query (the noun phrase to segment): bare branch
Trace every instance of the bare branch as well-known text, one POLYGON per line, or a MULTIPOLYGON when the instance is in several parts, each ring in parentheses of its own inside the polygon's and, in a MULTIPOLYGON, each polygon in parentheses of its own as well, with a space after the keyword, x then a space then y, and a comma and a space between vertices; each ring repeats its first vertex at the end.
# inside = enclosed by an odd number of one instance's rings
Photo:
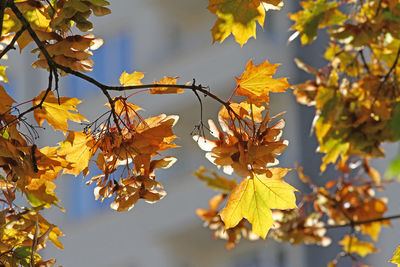
MULTIPOLYGON (((130 86, 114 86, 106 85, 83 73, 73 70, 70 68, 59 64, 55 62, 29 23, 14 3, 10 2, 10 7, 17 17, 28 31, 30 35, 46 59, 50 69, 49 71, 55 75, 56 81, 56 91, 58 88, 58 81, 57 68, 65 72, 80 78, 98 87, 106 97, 110 105, 114 122, 120 133, 121 131, 117 115, 115 111, 115 105, 109 91, 120 91, 134 90, 146 88, 158 88, 162 87, 179 88, 191 90, 195 93, 200 92, 220 103, 240 121, 241 119, 230 106, 230 103, 223 100, 214 94, 208 91, 207 88, 201 85, 182 85, 160 84, 150 84, 130 86)), ((18 116, 18 120, 27 113, 41 106, 41 105, 48 93, 47 91, 41 103, 37 106, 29 109, 18 116)))

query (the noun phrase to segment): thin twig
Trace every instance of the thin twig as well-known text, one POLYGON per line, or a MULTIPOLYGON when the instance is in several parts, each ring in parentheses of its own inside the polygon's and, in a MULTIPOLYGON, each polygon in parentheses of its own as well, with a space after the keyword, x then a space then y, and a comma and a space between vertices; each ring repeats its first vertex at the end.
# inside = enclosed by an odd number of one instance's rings
MULTIPOLYGON (((240 120, 240 116, 234 112, 234 111, 230 106, 229 102, 224 101, 220 98, 207 90, 207 88, 200 85, 182 85, 160 84, 149 84, 130 86, 114 86, 106 85, 83 73, 73 70, 70 68, 59 64, 55 62, 27 20, 13 2, 11 2, 10 7, 17 17, 28 31, 30 35, 38 47, 45 57, 49 66, 51 73, 53 70, 56 80, 56 88, 58 88, 58 77, 55 70, 59 69, 74 76, 78 77, 98 87, 107 98, 110 105, 114 122, 120 133, 121 131, 115 109, 115 102, 108 91, 121 91, 134 90, 146 88, 161 88, 159 87, 179 88, 191 90, 196 93, 200 92, 207 96, 208 96, 225 106, 228 111, 235 115, 236 118, 240 120)), ((19 118, 37 108, 36 106, 20 114, 19 118)))
POLYGON ((15 122, 19 121, 25 115, 33 111, 38 108, 41 108, 46 98, 50 92, 52 88, 53 72, 49 72, 48 85, 48 89, 47 87, 46 91, 39 104, 33 106, 25 111, 21 113, 15 118, 9 122, 4 126, 0 128, 0 131, 4 128, 10 125, 15 122))
POLYGON ((397 52, 396 57, 393 64, 386 75, 384 77, 383 81, 381 82, 379 87, 378 90, 379 91, 389 78, 391 74, 396 67, 398 63, 400 55, 400 46, 397 52))
POLYGON ((359 53, 361 57, 364 67, 369 74, 371 73, 371 72, 368 65, 364 55, 363 50, 360 50, 359 53))

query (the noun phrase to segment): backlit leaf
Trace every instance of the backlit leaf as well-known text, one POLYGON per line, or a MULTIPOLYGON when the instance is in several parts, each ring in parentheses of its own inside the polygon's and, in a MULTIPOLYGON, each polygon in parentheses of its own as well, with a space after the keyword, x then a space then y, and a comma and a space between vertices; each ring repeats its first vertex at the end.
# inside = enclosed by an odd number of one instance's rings
POLYGON ((76 132, 70 131, 67 136, 66 140, 60 143, 60 149, 58 152, 59 155, 65 156, 68 162, 72 163, 72 168, 64 168, 63 173, 67 173, 72 174, 76 176, 81 172, 88 168, 90 158, 92 157, 96 150, 95 145, 95 141, 92 135, 84 132, 76 132))
POLYGON ((235 1, 229 0, 210 0, 208 8, 212 14, 216 14, 218 18, 213 28, 212 27, 213 42, 219 41, 222 42, 232 33, 235 37, 236 41, 242 46, 246 43, 249 38, 256 37, 256 21, 263 27, 265 16, 265 9, 259 0, 239 0, 235 1))
POLYGON ((254 175, 255 178, 245 179, 233 189, 229 197, 226 207, 219 213, 225 224, 226 229, 234 227, 244 218, 248 220, 252 225, 252 232, 265 239, 269 230, 273 225, 273 221, 271 209, 292 209, 297 208, 296 203, 296 199, 294 193, 296 189, 282 180, 282 178, 291 169, 271 168, 272 176, 270 179, 265 175, 254 175))
POLYGON ((343 246, 343 250, 348 253, 356 253, 363 257, 367 256, 366 255, 378 252, 379 250, 375 248, 373 244, 369 242, 363 241, 358 240, 356 237, 351 237, 347 235, 338 243, 343 246))
MULTIPOLYGON (((149 93, 152 94, 166 94, 183 93, 184 91, 184 89, 175 87, 155 87, 151 89, 150 89, 149 93)), ((154 82, 154 84, 161 84, 176 85, 178 77, 172 78, 174 77, 168 77, 166 76, 157 82, 154 82)))
POLYGON ((138 72, 134 72, 131 74, 124 72, 120 77, 120 81, 121 85, 125 86, 129 86, 142 85, 141 80, 144 76, 144 73, 138 72))
MULTIPOLYGON (((67 120, 71 120, 79 123, 82 121, 86 121, 85 117, 78 113, 76 107, 81 101, 75 98, 64 97, 56 98, 51 90, 47 96, 41 107, 34 110, 34 118, 41 127, 45 119, 56 130, 61 130, 65 134, 68 129, 68 125, 67 120)), ((33 106, 38 105, 44 97, 46 91, 42 91, 41 94, 34 98, 33 102, 33 106)))
POLYGON ((245 71, 240 78, 235 77, 237 82, 237 94, 245 96, 252 100, 256 102, 269 102, 269 92, 284 92, 291 85, 288 83, 286 78, 275 79, 272 77, 275 73, 279 64, 271 64, 267 61, 258 65, 253 65, 252 60, 250 60, 247 65, 245 71))
POLYGON ((394 255, 392 259, 388 261, 395 264, 397 264, 397 266, 400 266, 400 249, 399 245, 396 249, 396 252, 395 250, 394 255))

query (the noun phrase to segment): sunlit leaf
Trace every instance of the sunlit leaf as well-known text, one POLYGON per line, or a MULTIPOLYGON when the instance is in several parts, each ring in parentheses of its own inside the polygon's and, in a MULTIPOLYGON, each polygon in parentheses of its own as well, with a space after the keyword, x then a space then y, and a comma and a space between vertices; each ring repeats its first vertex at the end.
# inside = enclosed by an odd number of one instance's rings
MULTIPOLYGON (((78 113, 76 107, 81 101, 75 98, 63 97, 56 98, 51 90, 42 104, 41 108, 36 108, 34 111, 34 118, 41 127, 45 119, 56 130, 61 130, 65 134, 68 129, 68 125, 67 120, 71 120, 78 123, 82 121, 86 121, 85 117, 78 113)), ((41 94, 34 98, 33 103, 34 106, 39 105, 47 92, 43 90, 41 94)))
POLYGON ((348 253, 356 253, 363 257, 367 256, 366 255, 378 252, 379 250, 375 248, 373 244, 369 242, 363 241, 358 240, 356 237, 351 237, 347 235, 338 243, 343 246, 343 250, 348 253))
POLYGON ((275 73, 279 64, 271 64, 267 61, 264 62, 258 65, 253 65, 252 60, 250 60, 247 65, 245 71, 240 78, 236 78, 237 84, 237 89, 236 91, 238 95, 243 95, 256 102, 269 102, 269 92, 284 92, 290 86, 286 78, 275 79, 272 77, 275 73))
POLYGON ((226 207, 219 213, 227 229, 235 226, 244 218, 248 220, 252 225, 252 232, 263 238, 265 238, 269 230, 273 225, 273 221, 271 209, 292 209, 296 208, 296 199, 294 193, 296 189, 282 180, 282 179, 290 169, 271 168, 272 176, 270 179, 264 175, 254 175, 254 178, 249 179, 245 179, 233 189, 229 197, 226 207))
POLYGON ((131 74, 124 72, 120 77, 120 81, 121 85, 125 86, 129 86, 142 85, 141 79, 143 79, 144 75, 144 73, 138 72, 134 72, 131 74))
POLYGON ((389 262, 396 264, 399 266, 400 266, 400 247, 397 247, 393 257, 390 261, 389 259, 389 262))

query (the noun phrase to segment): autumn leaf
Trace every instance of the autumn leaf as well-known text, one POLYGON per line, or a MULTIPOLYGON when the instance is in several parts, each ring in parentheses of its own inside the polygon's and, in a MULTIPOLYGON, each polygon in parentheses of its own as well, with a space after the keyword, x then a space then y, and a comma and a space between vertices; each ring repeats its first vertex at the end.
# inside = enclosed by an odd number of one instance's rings
POLYGON ((301 37, 301 42, 303 45, 311 43, 316 37, 318 28, 322 28, 328 26, 338 24, 342 24, 347 18, 343 13, 339 11, 337 2, 324 0, 311 0, 307 1, 300 2, 303 9, 295 14, 289 14, 289 18, 295 22, 291 29, 296 31, 301 37))
POLYGON ((356 253, 360 255, 361 257, 365 257, 366 255, 378 252, 379 250, 375 248, 373 244, 369 242, 363 241, 358 240, 356 237, 351 237, 347 235, 338 243, 343 246, 343 250, 348 253, 356 253))
MULTIPOLYGON (((56 98, 51 90, 47 96, 41 107, 34 110, 34 117, 37 123, 41 126, 45 119, 56 130, 61 130, 65 134, 68 129, 68 125, 67 120, 71 120, 75 122, 87 121, 78 111, 76 107, 81 101, 75 98, 63 97, 56 98)), ((33 99, 33 106, 39 105, 46 93, 46 91, 42 91, 42 93, 33 99)))
POLYGON ((235 1, 229 0, 210 0, 208 8, 211 13, 216 14, 218 18, 212 30, 213 42, 219 41, 222 42, 231 34, 235 35, 235 39, 242 47, 250 37, 256 37, 256 21, 262 26, 264 24, 265 14, 265 9, 259 1, 239 0, 235 1))
MULTIPOLYGON (((0 65, 0 81, 3 82, 8 82, 8 77, 7 79, 6 72, 7 66, 0 65)), ((5 57, 4 59, 6 59, 5 57)))
POLYGON ((6 112, 10 110, 12 105, 15 101, 9 96, 3 87, 3 86, 0 85, 0 114, 6 113, 6 112))
POLYGON ((273 221, 271 209, 292 209, 297 208, 296 203, 296 199, 294 193, 296 189, 282 180, 282 179, 291 169, 271 168, 272 176, 270 179, 265 175, 254 175, 255 178, 245 179, 233 189, 229 197, 226 207, 219 213, 225 224, 226 229, 234 227, 244 218, 248 220, 252 225, 252 232, 265 239, 269 230, 273 225, 273 221))
POLYGON ((60 148, 58 154, 65 157, 68 162, 72 163, 72 168, 64 168, 63 173, 72 174, 76 176, 81 172, 85 170, 85 175, 87 174, 87 170, 89 163, 90 159, 96 151, 95 145, 96 143, 93 137, 90 133, 69 131, 68 135, 65 141, 64 141, 59 144, 60 148))
POLYGON ((240 78, 235 77, 237 82, 237 87, 236 91, 238 95, 242 95, 247 97, 251 100, 257 102, 269 102, 269 92, 284 92, 291 85, 288 83, 286 78, 275 79, 272 77, 275 73, 279 64, 271 64, 267 61, 258 65, 253 65, 252 60, 250 60, 247 65, 245 71, 240 78))
POLYGON ((134 72, 131 74, 124 72, 120 77, 120 81, 121 85, 126 86, 131 86, 142 85, 141 80, 144 76, 144 73, 140 72, 134 72))
MULTIPOLYGON (((166 94, 183 93, 184 91, 184 89, 175 87, 155 87, 151 89, 150 89, 149 93, 152 94, 166 94)), ((170 77, 164 76, 162 79, 157 82, 154 82, 154 84, 161 84, 176 85, 178 77, 172 78, 174 77, 170 77)))
POLYGON ((201 166, 198 171, 192 173, 201 180, 206 182, 208 186, 216 190, 220 190, 224 192, 230 192, 236 185, 236 181, 232 179, 229 180, 225 177, 219 176, 215 171, 211 171, 207 170, 204 166, 201 166), (207 173, 211 173, 211 176, 207 175, 207 173))
MULTIPOLYGON (((240 103, 230 103, 230 106, 234 112, 242 118, 246 118, 251 120, 255 122, 256 123, 261 123, 263 118, 262 117, 262 112, 266 110, 266 108, 263 104, 259 103, 252 103, 252 102, 248 100, 240 103)), ((226 120, 232 119, 234 115, 225 108, 227 107, 223 106, 219 112, 218 116, 226 120)))
POLYGON ((394 255, 392 259, 388 261, 395 264, 397 264, 397 266, 400 266, 400 249, 399 245, 396 249, 396 252, 395 250, 394 255))

